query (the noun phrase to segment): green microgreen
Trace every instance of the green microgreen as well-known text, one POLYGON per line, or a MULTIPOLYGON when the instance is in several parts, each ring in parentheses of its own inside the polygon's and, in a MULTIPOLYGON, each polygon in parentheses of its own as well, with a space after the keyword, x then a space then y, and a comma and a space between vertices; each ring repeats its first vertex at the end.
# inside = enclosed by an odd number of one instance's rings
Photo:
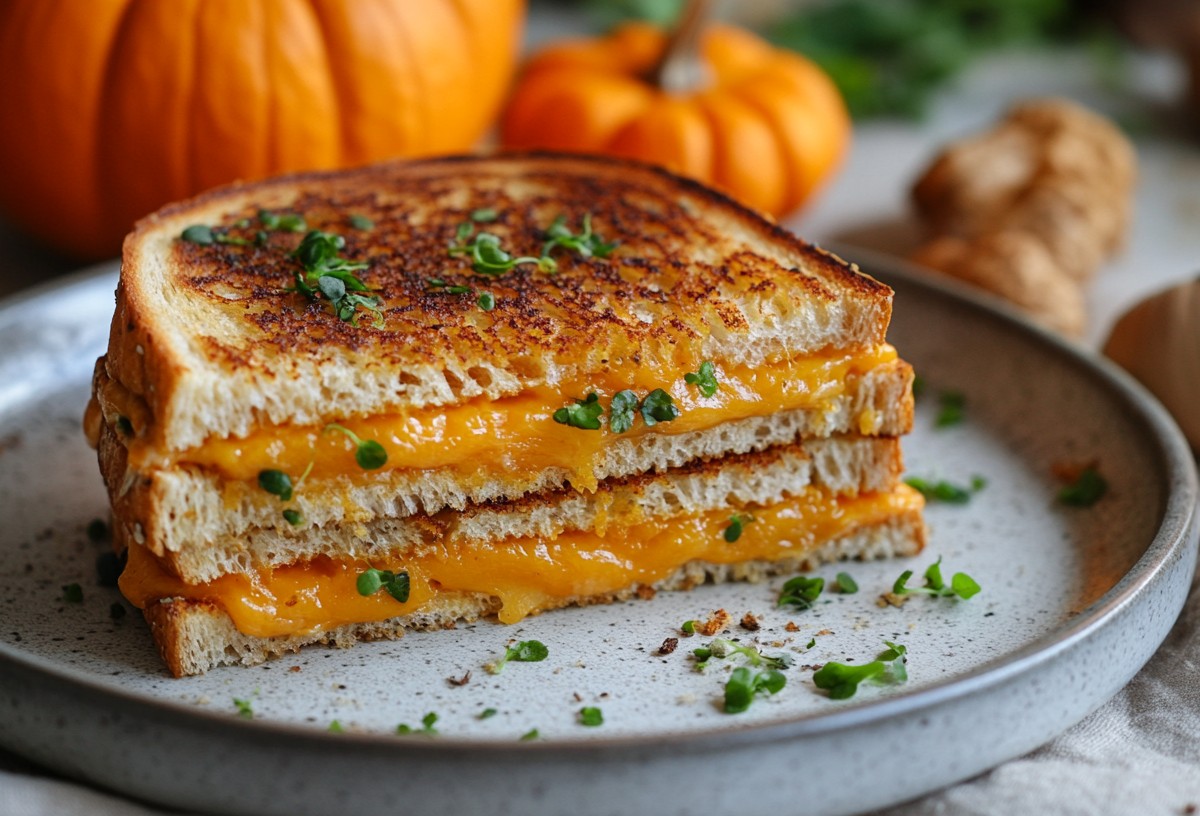
POLYGON ((478 715, 478 719, 482 720, 487 719, 494 716, 498 713, 497 709, 488 707, 478 715))
POLYGON ((644 421, 647 426, 652 426, 660 422, 670 421, 680 416, 680 411, 673 401, 672 397, 662 389, 655 389, 644 398, 639 409, 644 421))
POLYGON ((83 600, 83 591, 80 583, 72 583, 62 587, 64 601, 72 603, 81 603, 83 600))
POLYGON ((299 511, 289 508, 282 511, 283 518, 292 526, 295 527, 301 526, 304 522, 303 516, 299 511))
POLYGON ((924 378, 918 374, 914 374, 911 388, 914 399, 918 399, 925 391, 926 385, 924 378))
POLYGON ((429 287, 434 290, 442 293, 455 295, 460 294, 467 294, 473 291, 470 286, 460 285, 451 285, 443 280, 431 278, 427 278, 426 282, 429 287))
POLYGON ((119 415, 116 423, 118 431, 123 435, 127 437, 130 437, 134 436, 134 429, 130 420, 126 417, 122 415, 119 415))
POLYGON ((686 373, 684 379, 687 384, 697 386, 701 394, 705 397, 713 397, 719 388, 719 384, 715 376, 715 365, 710 361, 703 361, 697 373, 686 373))
POLYGON ((756 672, 746 667, 738 667, 732 671, 725 687, 725 696, 724 709, 726 713, 740 713, 747 710, 757 695, 764 692, 770 695, 776 694, 786 686, 786 677, 779 671, 772 669, 756 672))
POLYGON ((345 246, 345 240, 339 235, 311 229, 292 254, 304 269, 295 273, 295 287, 289 291, 298 291, 310 300, 316 301, 319 293, 329 300, 338 318, 357 327, 357 309, 361 306, 373 314, 373 324, 375 328, 383 327, 382 300, 379 296, 357 294, 371 291, 354 273, 369 266, 366 262, 351 262, 337 256, 345 246))
POLYGON ((365 216, 357 214, 349 215, 349 224, 355 229, 361 231, 369 231, 373 230, 375 226, 375 222, 365 216))
POLYGON ((102 519, 94 519, 86 526, 86 534, 89 540, 96 542, 101 542, 107 539, 109 535, 108 525, 102 519))
POLYGON ((940 409, 935 421, 935 426, 941 428, 961 424, 965 419, 965 412, 966 398, 964 393, 960 391, 944 391, 939 396, 940 409))
POLYGON ((254 714, 251 703, 253 698, 258 695, 260 689, 256 688, 253 693, 245 699, 233 698, 233 703, 237 709, 237 715, 242 718, 249 720, 254 718, 254 714))
POLYGON ((182 240, 201 245, 209 245, 214 243, 214 236, 211 228, 206 225, 200 224, 189 226, 182 231, 181 236, 182 240))
POLYGON ((334 719, 330 724, 327 730, 332 733, 343 733, 345 732, 343 727, 338 720, 334 719))
POLYGON ((632 390, 623 390, 614 395, 610 404, 609 413, 609 427, 612 432, 620 434, 629 431, 633 424, 640 400, 632 390))
POLYGON ((895 581, 892 592, 896 595, 901 595, 918 593, 942 597, 957 596, 965 600, 970 598, 981 591, 981 587, 971 577, 964 573, 955 573, 948 586, 943 580, 940 569, 941 556, 927 568, 924 574, 926 581, 925 586, 914 588, 907 587, 906 583, 913 575, 913 570, 907 570, 895 581))
POLYGON ((601 709, 597 707, 585 707, 580 710, 580 721, 582 725, 592 727, 603 725, 603 717, 601 709))
POLYGON ((730 517, 728 526, 725 529, 723 535, 725 542, 732 543, 738 541, 744 529, 744 527, 756 521, 755 517, 751 514, 747 513, 739 513, 730 517))
POLYGON ((290 232, 301 232, 307 229, 307 224, 304 218, 297 214, 289 214, 277 215, 265 209, 259 211, 258 218, 263 227, 269 230, 280 230, 290 232))
POLYGON ((404 571, 397 573, 387 570, 381 570, 370 568, 359 575, 356 584, 358 593, 363 596, 372 596, 382 588, 392 597, 400 603, 407 603, 410 595, 411 586, 409 574, 404 571))
POLYGON ((816 644, 815 638, 811 638, 807 645, 806 643, 805 649, 808 650, 812 649, 816 644))
POLYGON ((397 728, 397 735, 419 734, 430 736, 438 735, 438 731, 433 727, 438 719, 438 714, 431 712, 422 717, 422 727, 419 729, 415 729, 405 724, 400 724, 397 728))
POLYGON ((127 611, 123 605, 119 602, 114 601, 110 606, 110 618, 114 620, 118 620, 124 617, 127 613, 127 611))
POLYGON ((815 603, 824 587, 824 578, 819 577, 813 578, 798 576, 787 581, 783 587, 777 603, 777 608, 790 604, 801 610, 810 609, 815 603))
POLYGON ((554 422, 582 429, 599 430, 601 426, 600 417, 605 409, 600 405, 598 395, 594 392, 590 392, 585 399, 575 399, 574 404, 557 410, 553 415, 554 422))
POLYGON ((681 625, 681 629, 684 634, 688 636, 694 635, 699 621, 693 620, 688 620, 681 625))
POLYGON ((277 496, 283 501, 288 501, 292 499, 294 490, 291 478, 285 473, 279 470, 271 469, 265 469, 258 474, 258 485, 266 492, 277 496))
POLYGON ((492 311, 495 307, 495 298, 493 294, 489 292, 481 292, 478 296, 476 302, 479 307, 485 311, 492 311))
POLYGON ((491 233, 481 231, 468 240, 473 230, 473 225, 469 223, 460 224, 456 232, 457 243, 451 244, 448 251, 451 258, 466 254, 472 259, 472 269, 478 274, 496 276, 503 274, 522 264, 534 264, 543 272, 552 273, 557 270, 557 265, 552 258, 525 256, 515 257, 501 247, 499 237, 491 233))
POLYGON ((968 489, 944 480, 933 481, 918 477, 909 477, 903 480, 906 484, 920 492, 927 500, 955 504, 965 504, 969 502, 973 493, 983 489, 986 485, 986 481, 982 477, 974 476, 968 489))
POLYGON ((835 579, 835 585, 840 593, 847 594, 854 594, 858 592, 859 588, 854 579, 847 572, 839 572, 835 579))
POLYGON ((1073 484, 1059 490, 1057 497, 1059 502, 1065 505, 1077 507, 1090 507, 1097 503, 1105 494, 1108 488, 1108 483, 1095 467, 1090 466, 1083 470, 1073 484))
POLYGON ((350 322, 354 327, 358 325, 357 309, 362 307, 372 314, 372 327, 381 328, 385 325, 381 308, 384 300, 378 295, 366 296, 347 290, 345 281, 330 275, 322 275, 317 282, 317 288, 330 302, 338 318, 344 322, 350 322))
POLYGON ((518 739, 521 741, 533 741, 539 739, 540 735, 538 729, 535 728, 524 734, 518 739))
POLYGON ((868 679, 879 685, 902 683, 908 679, 905 664, 906 647, 889 641, 884 642, 889 648, 878 655, 875 661, 861 666, 851 666, 834 662, 828 663, 813 674, 813 683, 820 689, 827 690, 831 699, 846 699, 854 696, 860 684, 868 679))
POLYGON ((615 241, 606 243, 592 231, 591 213, 583 215, 581 233, 575 236, 566 225, 567 218, 563 215, 558 216, 547 230, 548 239, 543 246, 542 257, 547 259, 556 247, 574 251, 584 258, 606 258, 619 243, 615 241))
POLYGON ((546 659, 548 652, 547 647, 540 642, 535 640, 517 642, 506 648, 505 654, 499 660, 489 664, 485 667, 489 673, 494 675, 500 673, 509 661, 524 662, 540 662, 546 659))
POLYGON ((788 669, 793 662, 790 655, 783 653, 772 656, 765 655, 752 645, 743 646, 732 640, 724 638, 715 638, 706 647, 692 650, 698 661, 695 666, 695 671, 702 671, 708 667, 713 660, 731 659, 740 655, 746 658, 751 666, 775 669, 788 669))
POLYGON ((331 423, 325 427, 324 432, 332 430, 337 431, 347 436, 356 447, 355 457, 358 464, 363 470, 372 470, 381 468, 386 464, 388 457, 387 453, 381 444, 373 440, 363 440, 349 430, 335 423, 331 423))
POLYGON ((479 208, 470 213, 470 220, 477 223, 484 223, 496 221, 498 217, 498 212, 492 208, 479 208))

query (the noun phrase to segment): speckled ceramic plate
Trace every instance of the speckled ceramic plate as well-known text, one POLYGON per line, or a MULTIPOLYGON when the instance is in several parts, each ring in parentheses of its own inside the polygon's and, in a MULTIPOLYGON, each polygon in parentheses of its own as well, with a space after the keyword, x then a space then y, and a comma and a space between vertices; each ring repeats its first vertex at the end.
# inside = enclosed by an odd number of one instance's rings
POLYGON ((79 431, 92 363, 105 347, 116 271, 105 267, 12 301, 0 312, 0 562, 0 743, 60 771, 143 799, 193 810, 253 814, 498 813, 545 814, 810 812, 849 813, 897 802, 970 776, 1046 742, 1107 700, 1142 666, 1163 639, 1183 603, 1196 555, 1196 479, 1190 452, 1168 417, 1129 378, 980 300, 890 261, 857 255, 868 270, 897 289, 891 339, 928 383, 906 451, 909 473, 967 484, 977 475, 987 482, 966 506, 930 506, 931 544, 919 558, 822 569, 827 579, 846 568, 862 590, 854 595, 828 594, 808 613, 773 608, 781 579, 758 585, 712 586, 604 607, 557 611, 508 627, 488 622, 343 650, 317 647, 259 667, 217 670, 177 681, 164 673, 141 615, 109 616, 119 594, 98 584, 93 561, 104 546, 89 540, 84 529, 107 508, 95 460, 79 431), (688 652, 706 639, 694 637, 666 658, 654 652, 685 621, 718 608, 763 616, 758 640, 795 658, 785 690, 736 716, 722 712, 723 669, 695 672, 688 652), (832 701, 812 685, 813 664, 870 661, 887 639, 909 647, 907 684, 864 688, 851 700, 832 701), (948 572, 967 571, 984 587, 972 601, 919 597, 898 608, 876 603, 903 569, 921 570, 940 555, 948 572), (1057 505, 1053 463, 1095 461, 1110 481, 1110 493, 1091 510, 1057 505), (510 637, 537 638, 550 648, 544 663, 511 664, 499 677, 482 670, 510 637), (967 421, 953 428, 934 428, 938 391, 965 392, 967 421), (437 714, 438 737, 395 735, 400 722, 416 727, 429 711, 437 714), (604 725, 586 728, 578 716, 583 705, 602 708, 604 725), (62 586, 76 581, 84 587, 82 603, 64 602, 62 586), (234 698, 250 701, 254 719, 239 718, 234 698))

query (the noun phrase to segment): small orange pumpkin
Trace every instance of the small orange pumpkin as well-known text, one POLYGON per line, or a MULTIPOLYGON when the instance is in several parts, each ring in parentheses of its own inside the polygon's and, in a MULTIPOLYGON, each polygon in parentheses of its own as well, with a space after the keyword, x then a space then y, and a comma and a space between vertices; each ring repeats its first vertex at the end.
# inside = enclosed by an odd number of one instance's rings
POLYGON ((164 204, 234 179, 252 179, 289 171, 357 165, 392 156, 417 156, 469 149, 494 119, 513 75, 525 0, 8 0, 0 4, 0 99, 4 99, 5 125, 0 130, 0 208, 9 219, 60 249, 85 258, 114 254, 134 220, 164 204))
POLYGON ((683 94, 666 93, 645 79, 660 60, 668 40, 661 30, 643 23, 627 23, 605 38, 571 41, 547 47, 528 63, 502 119, 502 145, 512 149, 544 148, 576 152, 610 154, 649 161, 723 189, 762 211, 781 216, 800 206, 838 165, 848 146, 851 128, 847 110, 835 84, 814 63, 792 52, 778 50, 748 32, 731 26, 712 26, 707 31, 700 51, 713 77, 708 86, 683 94))

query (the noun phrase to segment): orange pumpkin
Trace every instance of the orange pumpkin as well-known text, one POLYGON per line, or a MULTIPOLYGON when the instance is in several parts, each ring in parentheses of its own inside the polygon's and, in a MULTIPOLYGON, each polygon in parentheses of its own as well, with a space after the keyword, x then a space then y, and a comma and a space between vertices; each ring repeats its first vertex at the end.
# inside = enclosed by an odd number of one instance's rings
POLYGON ((667 46, 665 33, 645 23, 627 23, 605 38, 564 42, 547 48, 529 61, 501 122, 503 145, 513 149, 543 148, 639 158, 722 188, 750 205, 773 215, 784 215, 801 205, 837 166, 848 145, 851 127, 844 103, 832 80, 810 61, 794 53, 778 50, 746 31, 728 26, 712 26, 706 33, 701 52, 713 78, 707 86, 682 95, 665 92, 646 81, 667 46))
POLYGON ((221 183, 290 171, 355 165, 393 156, 418 156, 471 148, 498 111, 513 73, 525 0, 7 0, 0 5, 0 99, 4 99, 5 125, 0 130, 0 207, 7 217, 45 241, 77 256, 96 257, 114 253, 134 220, 164 204, 221 183))

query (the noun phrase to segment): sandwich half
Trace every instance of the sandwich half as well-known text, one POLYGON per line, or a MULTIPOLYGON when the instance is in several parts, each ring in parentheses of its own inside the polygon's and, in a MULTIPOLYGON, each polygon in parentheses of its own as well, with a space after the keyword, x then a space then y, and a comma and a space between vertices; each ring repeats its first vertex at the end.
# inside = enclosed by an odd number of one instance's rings
POLYGON ((494 614, 506 624, 547 609, 808 567, 829 559, 915 554, 924 543, 920 496, 902 485, 899 439, 912 423, 911 369, 885 341, 892 291, 709 189, 643 165, 593 158, 523 155, 397 163, 224 188, 142 220, 126 241, 108 354, 97 363, 86 426, 112 500, 116 547, 128 557, 121 590, 145 612, 167 665, 178 676, 225 664, 250 664, 310 642, 347 643, 494 614), (359 579, 369 571, 393 582, 366 595, 359 579))

